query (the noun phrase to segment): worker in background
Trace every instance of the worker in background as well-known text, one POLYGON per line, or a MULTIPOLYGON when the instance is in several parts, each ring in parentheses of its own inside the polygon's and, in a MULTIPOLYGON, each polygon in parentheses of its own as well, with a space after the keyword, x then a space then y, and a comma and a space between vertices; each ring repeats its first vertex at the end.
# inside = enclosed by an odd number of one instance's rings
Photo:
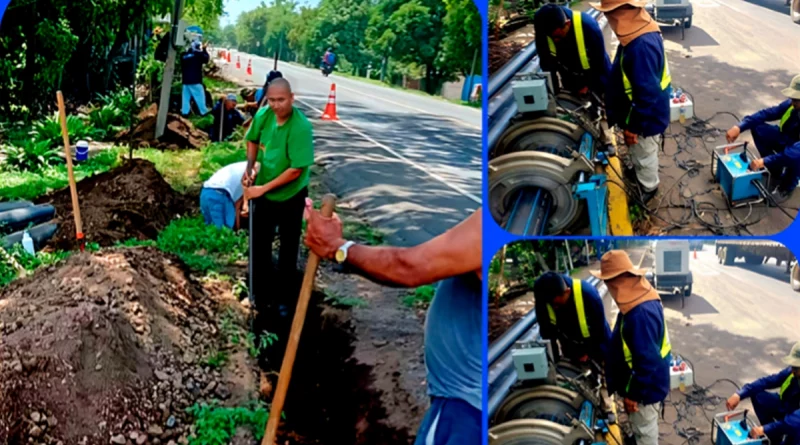
POLYGON ((236 109, 237 105, 237 96, 232 93, 227 95, 224 99, 220 99, 216 104, 212 110, 212 115, 214 118, 213 124, 209 131, 210 141, 219 142, 226 139, 232 135, 236 128, 244 123, 245 119, 243 115, 236 109), (220 136, 220 128, 222 128, 222 133, 220 136))
MULTIPOLYGON (((260 108, 244 138, 247 144, 247 168, 241 178, 244 188, 245 210, 249 212, 254 229, 251 238, 253 263, 250 268, 254 273, 252 295, 258 312, 264 315, 276 315, 285 322, 295 307, 298 294, 287 284, 296 273, 303 213, 308 190, 310 167, 314 162, 314 153, 312 125, 302 111, 294 106, 294 95, 288 80, 280 78, 275 80, 269 85, 267 96, 269 107, 260 108), (279 247, 277 269, 273 268, 272 247, 277 228, 279 247), (262 165, 256 175, 252 170, 257 160, 262 165), (254 208, 249 210, 248 200, 253 200, 254 208)), ((286 338, 283 332, 277 332, 279 338, 286 338)))
POLYGON ((611 335, 610 329, 606 320, 602 300, 595 287, 584 281, 553 272, 545 272, 534 283, 535 308, 542 338, 552 341, 555 362, 559 360, 558 345, 560 345, 561 355, 572 362, 587 363, 591 360, 601 366, 605 361, 606 345, 611 335))
POLYGON ((587 13, 573 11, 564 6, 548 3, 538 9, 534 16, 535 42, 541 69, 552 74, 554 86, 558 90, 559 79, 562 88, 574 94, 583 95, 595 93, 601 100, 605 93, 607 79, 611 66, 610 60, 606 52, 603 35, 596 20, 587 13))
POLYGON ((800 140, 800 75, 796 75, 792 80, 788 88, 783 89, 782 94, 788 98, 778 105, 773 107, 764 109, 752 115, 747 116, 739 123, 728 130, 726 134, 727 141, 731 143, 735 142, 743 131, 750 130, 756 147, 761 155, 761 159, 751 161, 751 169, 757 170, 766 167, 776 186, 772 194, 780 202, 786 201, 797 185, 800 174, 800 147, 794 147, 800 140), (779 121, 778 126, 767 122, 779 121))
POLYGON ((790 354, 781 360, 788 366, 778 373, 764 377, 746 385, 727 400, 726 405, 728 410, 735 410, 742 399, 750 398, 757 417, 762 425, 751 428, 750 437, 757 438, 766 435, 772 444, 795 445, 800 443, 800 341, 792 347, 790 354), (770 389, 777 389, 778 393, 766 391, 770 389))
POLYGON ((369 279, 384 284, 411 288, 438 282, 437 288, 426 317, 424 354, 427 373, 426 383, 431 404, 417 433, 415 445, 481 445, 482 369, 481 347, 482 343, 481 328, 482 312, 481 213, 480 209, 452 229, 422 244, 409 248, 361 245, 344 239, 341 221, 336 217, 326 218, 309 206, 307 232, 305 240, 307 246, 321 257, 347 264, 369 279))
POLYGON ((260 89, 256 91, 255 96, 255 102, 259 104, 259 107, 265 105, 267 100, 263 100, 266 94, 269 84, 274 80, 278 78, 283 78, 281 71, 271 70, 268 74, 266 78, 264 86, 260 89))
POLYGON ((645 271, 634 267, 627 254, 621 250, 612 250, 602 255, 600 272, 590 271, 593 275, 604 281, 620 312, 617 318, 608 348, 606 367, 606 380, 610 394, 616 393, 622 397, 638 445, 658 445, 658 421, 662 404, 670 390, 669 362, 671 349, 662 305, 658 294, 644 276, 645 271))
POLYGON ((181 56, 182 79, 182 105, 181 114, 187 117, 191 110, 190 101, 193 98, 201 115, 206 115, 208 112, 205 93, 202 82, 203 78, 203 66, 211 59, 205 47, 201 46, 200 41, 193 41, 189 49, 181 56))
POLYGON ((645 10, 646 1, 628 0, 603 0, 599 3, 591 3, 591 6, 603 12, 620 43, 609 77, 606 95, 606 109, 609 126, 617 126, 623 131, 625 143, 632 161, 642 194, 642 201, 647 202, 656 195, 659 183, 658 154, 662 136, 669 124, 669 90, 671 79, 662 37, 659 26, 645 10))
MULTIPOLYGON (((206 224, 238 230, 241 226, 240 219, 243 202, 243 188, 241 180, 247 166, 247 162, 239 162, 225 166, 213 174, 203 185, 200 196, 200 208, 206 224)), ((254 169, 258 171, 260 164, 256 163, 254 169)))

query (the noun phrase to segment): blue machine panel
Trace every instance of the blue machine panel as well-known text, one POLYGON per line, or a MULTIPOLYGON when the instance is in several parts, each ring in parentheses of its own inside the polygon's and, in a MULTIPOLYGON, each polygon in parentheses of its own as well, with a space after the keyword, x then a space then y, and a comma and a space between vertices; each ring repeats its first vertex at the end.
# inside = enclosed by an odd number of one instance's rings
POLYGON ((731 412, 718 414, 714 416, 714 421, 716 425, 716 438, 715 445, 762 445, 762 438, 753 439, 749 437, 749 429, 753 426, 749 425, 745 428, 741 427, 741 422, 744 417, 742 412, 731 412))
POLYGON ((745 154, 745 148, 743 147, 737 147, 729 151, 723 147, 716 148, 716 160, 717 164, 716 173, 716 180, 721 186, 723 192, 731 203, 736 203, 760 198, 761 196, 758 189, 753 182, 760 181, 766 185, 766 172, 762 170, 754 172, 749 169, 749 159, 745 154))

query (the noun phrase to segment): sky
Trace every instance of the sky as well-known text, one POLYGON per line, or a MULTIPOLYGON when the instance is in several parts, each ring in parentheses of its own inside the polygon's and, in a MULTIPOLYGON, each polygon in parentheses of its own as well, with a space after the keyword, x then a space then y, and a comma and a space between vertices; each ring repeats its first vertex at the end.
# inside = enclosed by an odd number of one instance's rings
MULTIPOLYGON (((259 6, 262 1, 268 4, 272 1, 256 0, 224 0, 224 10, 226 14, 220 20, 223 27, 229 24, 234 24, 240 13, 254 9, 259 6)), ((298 6, 317 6, 320 0, 297 0, 298 6)), ((3 0, 0 0, 1 4, 3 0)))

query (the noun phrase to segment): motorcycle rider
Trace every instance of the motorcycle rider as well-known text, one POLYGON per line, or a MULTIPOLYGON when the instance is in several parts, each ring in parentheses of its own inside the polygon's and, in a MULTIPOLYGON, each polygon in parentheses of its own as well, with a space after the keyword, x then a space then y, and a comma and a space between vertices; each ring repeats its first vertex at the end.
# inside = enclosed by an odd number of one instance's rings
POLYGON ((323 68, 325 68, 327 72, 332 72, 336 61, 336 55, 330 46, 326 51, 322 58, 322 62, 323 68))

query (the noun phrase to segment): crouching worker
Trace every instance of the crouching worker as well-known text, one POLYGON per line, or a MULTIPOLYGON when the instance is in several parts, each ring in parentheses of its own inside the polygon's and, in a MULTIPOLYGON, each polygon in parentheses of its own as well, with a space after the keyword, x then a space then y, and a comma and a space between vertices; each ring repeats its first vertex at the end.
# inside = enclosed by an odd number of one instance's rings
POLYGON ((231 136, 237 128, 244 123, 245 119, 243 115, 237 109, 237 99, 236 95, 231 93, 227 95, 225 99, 222 99, 217 102, 212 111, 214 119, 213 124, 209 131, 210 140, 214 142, 219 142, 225 140, 231 136))
POLYGON ((783 358, 783 362, 789 366, 778 373, 764 377, 744 386, 741 390, 731 396, 726 402, 727 410, 734 410, 742 399, 750 398, 754 409, 761 425, 753 428, 750 432, 751 438, 757 438, 765 435, 770 439, 770 443, 777 445, 795 445, 800 444, 800 341, 793 346, 789 355, 783 358), (770 389, 778 389, 778 393, 766 391, 770 389))
MULTIPOLYGON (((244 161, 226 166, 219 170, 204 183, 200 196, 201 212, 206 224, 212 224, 218 227, 226 227, 236 230, 240 228, 240 217, 243 200, 243 190, 241 179, 248 163, 244 161)), ((259 168, 260 164, 255 163, 256 172, 259 168)))

